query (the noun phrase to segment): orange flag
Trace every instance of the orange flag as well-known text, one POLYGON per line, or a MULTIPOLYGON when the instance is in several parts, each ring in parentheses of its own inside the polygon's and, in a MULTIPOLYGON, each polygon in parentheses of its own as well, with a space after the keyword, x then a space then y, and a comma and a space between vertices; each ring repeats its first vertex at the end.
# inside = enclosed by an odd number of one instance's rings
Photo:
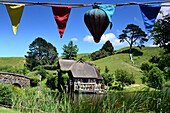
POLYGON ((20 21, 23 11, 25 4, 5 4, 9 15, 11 20, 12 25, 14 34, 16 35, 16 32, 19 25, 20 21))

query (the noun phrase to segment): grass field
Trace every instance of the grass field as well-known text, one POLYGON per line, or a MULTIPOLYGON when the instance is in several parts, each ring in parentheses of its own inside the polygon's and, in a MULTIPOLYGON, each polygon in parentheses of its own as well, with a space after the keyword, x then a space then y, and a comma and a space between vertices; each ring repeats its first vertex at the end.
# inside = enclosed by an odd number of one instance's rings
POLYGON ((25 59, 24 57, 0 57, 0 66, 11 66, 24 65, 25 59))
POLYGON ((97 66, 95 67, 100 67, 101 71, 101 72, 105 72, 104 71, 106 65, 110 71, 111 72, 115 72, 115 70, 120 69, 126 70, 127 71, 131 73, 134 73, 135 75, 139 74, 139 75, 141 74, 140 65, 144 62, 149 61, 149 59, 150 59, 154 56, 159 56, 159 55, 163 50, 163 49, 156 47, 145 47, 141 49, 137 48, 139 47, 134 47, 133 50, 134 51, 133 55, 133 59, 135 63, 135 65, 132 65, 131 61, 129 57, 128 49, 130 48, 126 47, 116 51, 114 55, 107 57, 94 61, 91 62, 97 66))
POLYGON ((18 111, 7 108, 0 106, 0 113, 18 113, 18 111))

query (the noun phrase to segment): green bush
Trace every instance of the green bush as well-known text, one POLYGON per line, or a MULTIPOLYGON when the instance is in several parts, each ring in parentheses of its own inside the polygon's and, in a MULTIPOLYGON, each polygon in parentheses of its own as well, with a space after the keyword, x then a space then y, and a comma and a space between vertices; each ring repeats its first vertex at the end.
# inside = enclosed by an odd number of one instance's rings
POLYGON ((170 67, 170 53, 168 54, 167 54, 161 57, 161 58, 158 63, 159 70, 160 69, 163 71, 165 67, 170 67))
POLYGON ((141 67, 140 67, 142 71, 146 71, 149 72, 151 63, 147 62, 143 62, 141 65, 141 67))
POLYGON ((149 86, 154 88, 161 89, 163 88, 164 78, 162 72, 158 67, 155 67, 153 68, 149 71, 148 80, 147 82, 149 86))
POLYGON ((164 75, 166 81, 170 80, 170 67, 165 67, 163 71, 164 75))
POLYGON ((67 85, 67 82, 69 78, 68 73, 64 73, 63 75, 62 73, 61 80, 61 84, 63 85, 67 85))
POLYGON ((30 80, 30 85, 33 87, 35 87, 39 85, 40 79, 36 77, 31 77, 30 80))
POLYGON ((48 87, 53 90, 57 89, 58 85, 58 76, 54 75, 47 77, 47 82, 46 83, 47 87, 48 87))
POLYGON ((9 85, 4 84, 0 84, 0 104, 7 105, 11 105, 12 101, 12 90, 10 86, 9 88, 9 85))
POLYGON ((40 76, 41 74, 41 79, 44 80, 47 76, 46 70, 41 66, 40 65, 37 67, 38 73, 40 76))
POLYGON ((114 77, 112 73, 103 73, 101 74, 104 80, 103 81, 104 84, 107 85, 107 83, 110 87, 114 81, 114 77))

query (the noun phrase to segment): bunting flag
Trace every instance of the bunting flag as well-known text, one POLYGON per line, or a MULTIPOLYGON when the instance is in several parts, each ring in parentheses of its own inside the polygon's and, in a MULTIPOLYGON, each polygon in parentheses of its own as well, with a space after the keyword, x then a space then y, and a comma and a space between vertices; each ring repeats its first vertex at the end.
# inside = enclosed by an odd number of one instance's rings
POLYGON ((52 6, 53 13, 55 20, 57 24, 58 29, 60 34, 60 38, 62 38, 64 31, 66 27, 67 21, 68 20, 71 9, 71 6, 52 6))
POLYGON ((95 4, 95 9, 97 7, 99 9, 103 10, 106 14, 109 20, 110 24, 110 30, 112 27, 112 19, 111 19, 116 7, 116 5, 107 5, 95 4))
POLYGON ((157 5, 159 4, 154 5, 156 4, 149 4, 151 5, 145 4, 140 4, 140 6, 139 4, 141 11, 144 22, 145 28, 147 32, 147 34, 149 34, 151 29, 152 29, 153 26, 156 18, 160 10, 161 6, 161 4, 157 5))
POLYGON ((14 34, 16 35, 17 29, 19 25, 20 21, 23 11, 25 4, 5 4, 9 15, 11 20, 12 25, 14 34))

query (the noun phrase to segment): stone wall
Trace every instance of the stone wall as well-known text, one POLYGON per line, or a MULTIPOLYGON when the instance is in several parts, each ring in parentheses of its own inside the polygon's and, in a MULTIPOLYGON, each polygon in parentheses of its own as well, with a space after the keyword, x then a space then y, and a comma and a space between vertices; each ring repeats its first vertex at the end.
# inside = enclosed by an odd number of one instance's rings
POLYGON ((0 72, 0 83, 10 84, 13 85, 17 85, 24 88, 27 87, 31 86, 30 85, 30 78, 29 77, 17 74, 2 72, 0 72))

